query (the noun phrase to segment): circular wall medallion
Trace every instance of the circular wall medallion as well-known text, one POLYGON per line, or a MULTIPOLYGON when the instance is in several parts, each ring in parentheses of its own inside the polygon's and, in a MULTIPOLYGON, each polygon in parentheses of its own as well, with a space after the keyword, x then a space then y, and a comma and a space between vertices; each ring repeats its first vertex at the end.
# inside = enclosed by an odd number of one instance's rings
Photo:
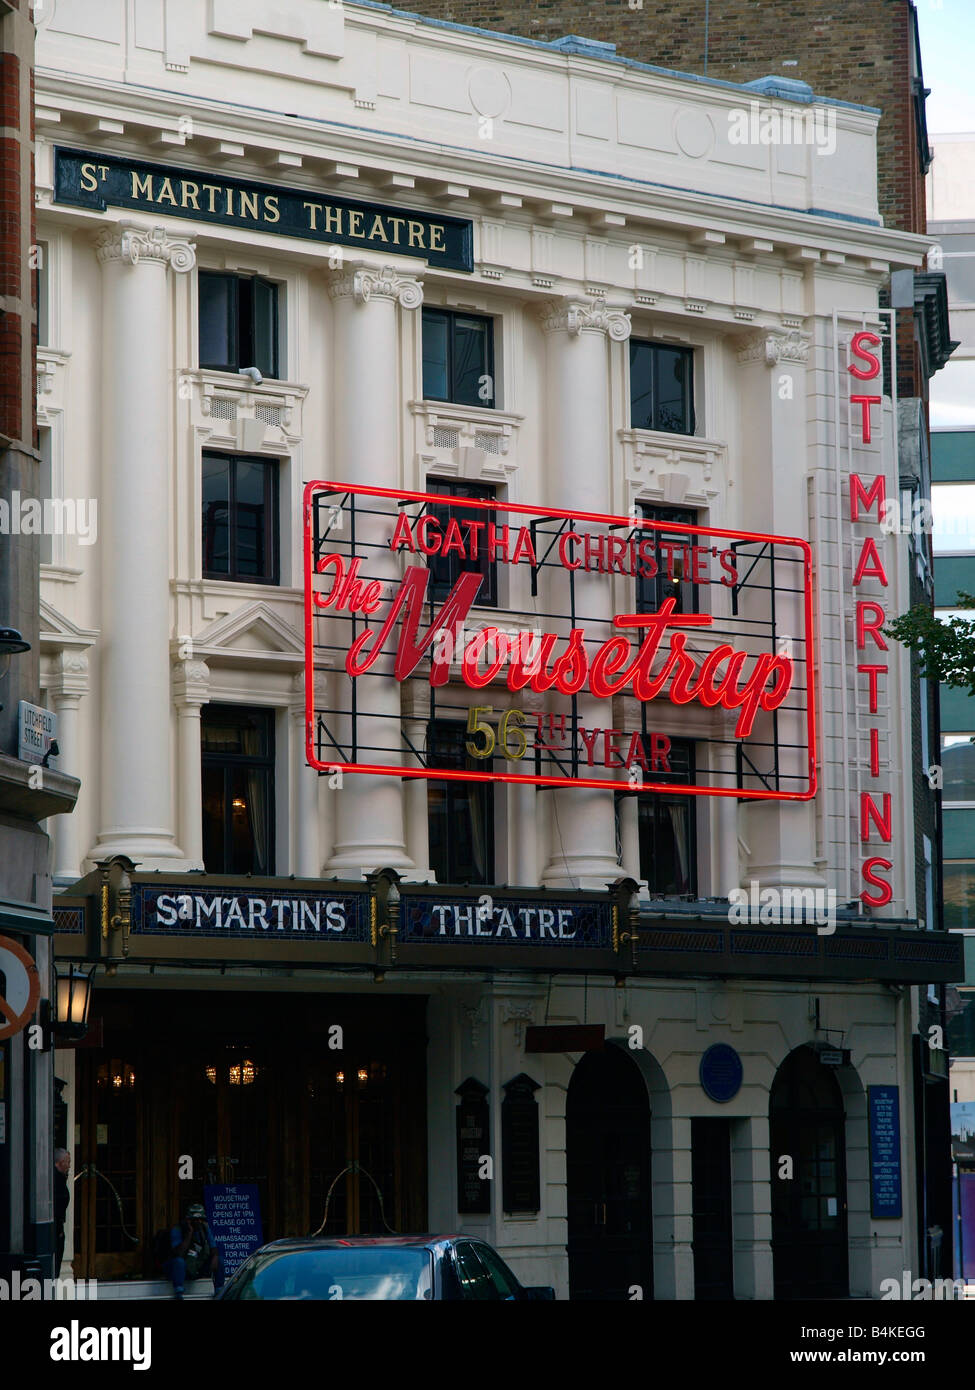
POLYGON ((701 1058, 699 1069, 700 1085, 711 1100, 721 1103, 728 1102, 736 1096, 741 1086, 743 1075, 743 1066, 740 1056, 733 1047, 724 1043, 717 1043, 708 1048, 701 1058))
POLYGON ((700 159, 709 154, 714 146, 715 134, 711 118, 704 112, 686 107, 678 113, 675 122, 675 140, 682 153, 689 158, 700 159))
POLYGON ((471 74, 469 80, 469 98, 474 109, 479 115, 491 118, 499 117, 507 107, 511 98, 511 90, 507 75, 493 68, 477 68, 471 74))

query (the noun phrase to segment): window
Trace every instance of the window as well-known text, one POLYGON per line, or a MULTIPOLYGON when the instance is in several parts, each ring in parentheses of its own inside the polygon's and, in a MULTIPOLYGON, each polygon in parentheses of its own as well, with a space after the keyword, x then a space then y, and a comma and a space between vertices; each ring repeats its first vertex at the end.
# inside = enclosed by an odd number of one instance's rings
MULTIPOLYGON (((450 518, 457 519, 464 545, 465 557, 461 558, 456 553, 428 558, 430 574, 429 597, 438 602, 444 601, 461 573, 471 572, 482 574, 482 584, 476 599, 478 606, 497 606, 497 564, 488 560, 486 536, 486 521, 496 519, 496 513, 482 508, 467 508, 452 503, 448 505, 431 504, 427 509, 438 518, 441 530, 445 532, 450 518), (469 529, 468 522, 477 523, 474 530, 469 529), (476 544, 477 557, 473 553, 476 544)), ((457 498, 495 499, 496 492, 492 486, 458 481, 434 479, 427 479, 427 490, 457 498)))
POLYGON ((478 1244, 474 1248, 481 1263, 487 1270, 500 1298, 505 1300, 518 1299, 521 1291, 518 1281, 497 1253, 490 1247, 484 1244, 478 1244))
MULTIPOLYGON (((638 796, 638 819, 640 850, 640 877, 648 883, 649 894, 659 896, 693 896, 697 892, 696 869, 696 810, 694 796, 641 792, 638 796)), ((695 779, 694 745, 692 741, 673 739, 667 756, 645 776, 654 780, 693 784, 695 779)))
POLYGON ((964 802, 975 806, 975 734, 963 733, 954 733, 941 736, 942 751, 941 762, 943 773, 943 802, 964 802))
MULTIPOLYGON (((694 613, 700 610, 700 586, 686 578, 691 566, 689 547, 697 542, 697 538, 688 533, 641 529, 637 535, 655 542, 653 557, 657 566, 657 573, 652 577, 637 576, 636 604, 638 613, 657 612, 665 599, 672 597, 676 599, 675 611, 679 613, 694 613)), ((640 511, 646 519, 661 522, 670 522, 682 525, 693 525, 698 519, 696 510, 682 508, 643 506, 640 511)))
POLYGON ((36 265, 37 347, 50 346, 49 283, 50 285, 49 262, 49 243, 40 240, 36 247, 36 265))
POLYGON ((278 583, 278 461, 214 453, 203 453, 202 506, 203 577, 228 579, 241 582, 278 583))
POLYGON ((654 430, 690 435, 695 432, 693 400, 693 350, 630 338, 630 370, 631 428, 654 430))
POLYGON ((934 484, 931 491, 933 522, 932 542, 935 554, 968 553, 975 551, 975 483, 934 484))
POLYGON ((278 352, 278 286, 266 280, 200 270, 198 278, 199 314, 199 366, 232 372, 255 365, 266 378, 279 377, 278 352))
MULTIPOLYGON (((486 884, 494 881, 493 786, 489 783, 452 780, 442 782, 430 780, 428 784, 428 824, 430 863, 438 882, 457 884, 486 884)), ((466 724, 453 720, 434 720, 429 724, 427 737, 428 765, 432 768, 464 769, 481 772, 490 770, 491 759, 475 759, 466 750, 466 724)))
POLYGON ((498 1301, 508 1296, 500 1292, 473 1245, 465 1242, 457 1244, 454 1249, 454 1263, 460 1287, 460 1296, 463 1300, 480 1301, 498 1301))
POLYGON ((423 397, 428 400, 436 400, 465 405, 491 407, 495 406, 493 331, 493 322, 489 318, 436 309, 423 309, 422 316, 423 397))
POLYGON ((201 711, 203 806, 203 854, 206 872, 265 875, 273 873, 274 776, 274 738, 271 712, 210 704, 201 711))

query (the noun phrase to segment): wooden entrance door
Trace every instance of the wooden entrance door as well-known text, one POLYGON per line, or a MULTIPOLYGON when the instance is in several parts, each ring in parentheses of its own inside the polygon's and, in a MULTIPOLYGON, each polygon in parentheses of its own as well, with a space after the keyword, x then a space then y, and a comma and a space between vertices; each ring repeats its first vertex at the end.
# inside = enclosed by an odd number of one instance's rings
POLYGON ((568 1090, 566 1121, 568 1204, 568 1246, 570 1297, 574 1300, 629 1300, 633 1286, 640 1286, 644 1300, 652 1297, 652 1274, 650 1108, 647 1087, 635 1063, 616 1047, 610 1045, 602 1052, 587 1053, 575 1068, 568 1090))

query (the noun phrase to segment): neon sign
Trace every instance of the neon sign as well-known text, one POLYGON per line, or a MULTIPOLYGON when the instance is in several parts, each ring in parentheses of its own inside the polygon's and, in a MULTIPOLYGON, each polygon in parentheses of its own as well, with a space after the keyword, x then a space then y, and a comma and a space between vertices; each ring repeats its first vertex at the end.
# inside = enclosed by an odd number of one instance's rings
POLYGON ((306 752, 314 769, 398 776, 654 790, 755 799, 810 799, 815 793, 811 551, 804 540, 628 516, 609 515, 318 481, 305 489, 306 752), (357 692, 363 679, 421 683, 426 690, 410 702, 466 722, 468 757, 508 763, 503 771, 436 767, 410 739, 376 735, 377 714, 357 692), (680 736, 716 743, 713 711, 731 714, 736 772, 712 768, 692 785, 669 781, 671 730, 649 729, 647 719, 666 720, 670 710, 709 722, 680 736), (508 612, 523 622, 507 630, 478 599, 484 593, 485 565, 508 568, 508 612), (325 710, 316 703, 316 669, 333 673, 348 694, 325 710), (641 728, 613 728, 613 697, 639 702, 641 728), (780 606, 798 615, 801 632, 784 635, 776 621, 776 595, 780 606), (653 609, 638 601, 634 581, 660 581, 653 609), (802 744, 779 737, 779 715, 802 730, 802 744), (489 691, 494 703, 473 705, 466 692, 489 691), (594 699, 608 710, 599 724, 591 718, 594 699), (524 692, 533 708, 523 709, 516 698, 524 692), (511 767, 535 761, 535 772, 511 767), (337 731, 352 721, 351 739, 337 731))

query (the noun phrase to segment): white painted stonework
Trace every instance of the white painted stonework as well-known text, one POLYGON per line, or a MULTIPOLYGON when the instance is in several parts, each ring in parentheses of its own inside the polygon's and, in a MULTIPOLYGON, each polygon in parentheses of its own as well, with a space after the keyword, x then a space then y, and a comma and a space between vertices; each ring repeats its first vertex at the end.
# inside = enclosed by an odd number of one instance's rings
MULTIPOLYGON (((58 878, 66 884, 111 852, 169 872, 201 868, 199 712, 207 701, 256 705, 276 711, 277 874, 360 876, 382 864, 427 879, 423 782, 348 777, 335 794, 304 766, 302 700, 301 490, 315 477, 421 490, 429 474, 495 482, 513 502, 625 513, 637 501, 698 507, 703 524, 803 537, 814 544, 819 624, 820 792, 812 804, 696 798, 701 896, 723 896, 743 882, 849 890, 842 857, 859 821, 842 782, 842 643, 853 663, 852 607, 838 607, 832 311, 842 310, 845 339, 874 308, 890 267, 921 266, 927 241, 880 227, 876 204, 875 112, 836 105, 837 151, 730 143, 729 118, 750 92, 426 22, 379 7, 294 0, 267 20, 259 0, 101 5, 61 0, 37 42, 37 220, 49 250, 50 323, 41 396, 66 494, 99 498, 99 543, 87 549, 69 536, 42 574, 44 681, 62 723, 60 767, 83 778, 76 812, 54 824, 58 878), (52 201, 54 144, 473 219, 474 274, 437 270, 415 258, 345 249, 340 267, 329 266, 329 245, 182 219, 70 208, 52 201), (280 586, 201 579, 200 480, 204 446, 281 460, 280 586), (197 269, 255 272, 283 284, 282 380, 255 383, 197 365, 197 269), (497 410, 422 401, 420 303, 496 316, 497 410), (629 428, 628 339, 631 333, 695 348, 698 434, 691 438, 629 428)), ((577 1056, 525 1056, 523 1022, 597 1022, 625 1046, 629 1024, 640 1023, 653 1115, 655 1297, 692 1298, 690 1122, 693 1115, 732 1115, 737 1296, 772 1297, 767 1088, 789 1051, 813 1040, 812 994, 853 1059, 839 1074, 846 1098, 851 1293, 876 1296, 880 1280, 915 1268, 909 1001, 882 985, 655 979, 617 989, 608 981, 548 980, 508 972, 490 981, 402 981, 429 994, 429 1229, 458 1227, 452 1171, 455 1087, 470 1074, 490 1085, 494 1133, 499 1133, 503 1082, 525 1069, 541 1082, 543 1209, 537 1218, 467 1218, 465 1225, 496 1243, 525 1282, 566 1285, 565 1091, 577 1056), (904 1220, 870 1221, 865 1086, 901 1085, 904 1220), (743 1057, 746 1085, 726 1107, 708 1101, 697 1080, 698 1055, 713 1041, 729 1041, 743 1057)), ((497 788, 497 881, 570 890, 640 873, 635 825, 624 821, 620 862, 608 793, 497 788)), ((891 653, 883 758, 892 783, 909 790, 908 666, 891 653)), ((892 903, 876 917, 914 917, 910 804, 894 814, 892 903)), ((885 539, 890 614, 907 606, 906 538, 885 539)), ((682 707, 667 726, 674 736, 724 735, 719 714, 682 707)), ((861 466, 886 472, 888 496, 899 491, 890 429, 861 466)), ((396 684, 375 676, 369 706, 400 713, 396 684)))

